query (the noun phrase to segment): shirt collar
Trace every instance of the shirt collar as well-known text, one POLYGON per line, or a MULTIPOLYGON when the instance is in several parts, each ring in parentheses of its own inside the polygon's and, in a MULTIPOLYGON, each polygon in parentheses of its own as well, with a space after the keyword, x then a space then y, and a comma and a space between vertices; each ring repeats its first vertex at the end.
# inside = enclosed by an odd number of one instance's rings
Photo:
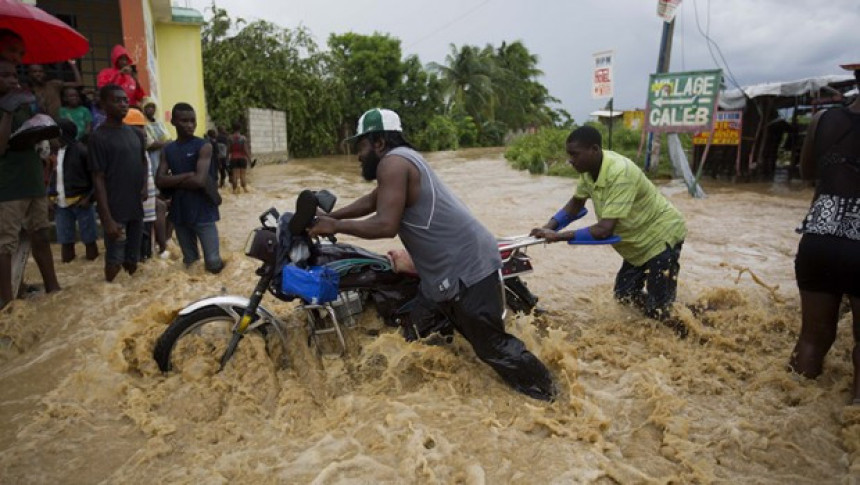
POLYGON ((606 180, 609 169, 610 159, 607 155, 608 152, 606 150, 602 150, 602 161, 600 170, 597 178, 595 181, 595 186, 600 187, 606 187, 606 180))

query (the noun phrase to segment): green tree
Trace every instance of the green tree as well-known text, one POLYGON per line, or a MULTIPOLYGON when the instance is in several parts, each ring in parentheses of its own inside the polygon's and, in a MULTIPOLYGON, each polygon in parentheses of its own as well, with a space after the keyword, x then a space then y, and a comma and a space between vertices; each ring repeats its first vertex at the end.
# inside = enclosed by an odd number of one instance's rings
POLYGON ((297 156, 316 155, 335 145, 336 127, 340 120, 343 101, 343 87, 340 80, 328 74, 330 61, 327 54, 319 52, 310 32, 303 28, 289 30, 265 21, 246 22, 240 18, 232 20, 226 11, 212 4, 212 16, 204 26, 202 34, 202 49, 207 107, 213 120, 222 127, 236 121, 245 122, 247 108, 254 107, 287 111, 290 151, 297 156))
POLYGON ((377 107, 399 108, 398 96, 403 82, 404 67, 401 61, 400 40, 382 34, 364 35, 352 33, 332 34, 327 41, 331 53, 333 74, 340 80, 345 91, 345 96, 342 113, 344 124, 341 128, 343 136, 351 134, 355 127, 355 122, 366 109, 377 107))
POLYGON ((496 110, 496 120, 503 122, 509 129, 520 130, 532 126, 542 126, 550 124, 552 120, 546 108, 548 103, 558 101, 549 95, 548 90, 541 84, 536 79, 544 74, 538 67, 538 57, 530 53, 523 43, 518 41, 509 44, 504 42, 494 53, 499 75, 494 81, 496 94, 499 100, 499 104, 496 110))
MULTIPOLYGON (((432 119, 444 112, 443 94, 439 78, 433 73, 426 71, 417 56, 409 56, 403 63, 403 75, 401 84, 395 91, 398 103, 392 106, 400 114, 404 128, 409 138, 418 143, 416 137, 426 129, 432 119)), ((419 143, 417 148, 428 149, 423 143, 419 143)))
POLYGON ((479 123, 494 119, 494 111, 497 100, 493 86, 492 78, 496 71, 496 66, 493 58, 486 50, 482 51, 478 47, 465 45, 458 49, 455 45, 451 43, 450 48, 451 52, 446 56, 445 65, 432 63, 428 66, 440 75, 446 99, 446 106, 448 114, 454 112, 459 108, 479 123))

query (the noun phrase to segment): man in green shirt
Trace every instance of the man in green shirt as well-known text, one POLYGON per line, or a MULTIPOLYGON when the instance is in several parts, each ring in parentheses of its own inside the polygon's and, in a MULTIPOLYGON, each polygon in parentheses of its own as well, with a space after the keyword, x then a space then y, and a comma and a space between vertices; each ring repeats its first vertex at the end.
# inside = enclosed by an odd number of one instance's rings
POLYGON ((14 64, 0 56, 0 309, 16 297, 12 293, 12 256, 18 245, 19 232, 23 229, 27 231, 31 241, 32 253, 42 275, 46 292, 56 291, 60 289, 54 269, 52 254, 47 232, 50 226, 48 219, 48 207, 43 175, 42 163, 32 144, 18 147, 12 143, 11 136, 32 114, 29 104, 34 100, 32 95, 21 93, 14 64))
POLYGON ((681 323, 670 320, 669 309, 676 295, 679 258, 686 232, 684 217, 657 189, 631 160, 617 153, 602 149, 601 135, 594 127, 584 126, 573 131, 567 139, 566 149, 570 157, 569 162, 581 175, 575 194, 560 211, 543 226, 532 230, 531 234, 551 242, 568 240, 570 244, 595 243, 615 235, 622 239, 612 246, 625 260, 617 275, 614 290, 617 299, 637 305, 648 317, 661 320, 673 326, 680 335, 686 332, 681 323), (597 224, 574 231, 561 231, 583 208, 590 197, 598 220, 597 224))

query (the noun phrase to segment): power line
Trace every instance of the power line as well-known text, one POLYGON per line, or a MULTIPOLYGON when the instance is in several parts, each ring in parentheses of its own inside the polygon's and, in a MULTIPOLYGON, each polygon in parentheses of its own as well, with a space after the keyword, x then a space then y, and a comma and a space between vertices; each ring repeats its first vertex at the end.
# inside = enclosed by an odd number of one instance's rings
POLYGON ((708 32, 702 30, 699 19, 697 4, 697 0, 692 1, 694 5, 696 25, 699 32, 706 40, 706 44, 712 59, 717 67, 722 67, 714 54, 714 48, 715 48, 725 66, 727 76, 734 86, 743 92, 742 88, 736 79, 718 44, 709 36, 710 18, 710 0, 708 0, 708 6, 706 14, 706 28, 708 32))
POLYGON ((446 29, 455 23, 458 22, 488 3, 493 0, 486 0, 457 17, 440 27, 436 29, 415 41, 405 46, 405 48, 410 48, 446 29))
POLYGON ((685 16, 684 4, 679 4, 679 10, 681 33, 681 70, 686 72, 685 63, 685 16))

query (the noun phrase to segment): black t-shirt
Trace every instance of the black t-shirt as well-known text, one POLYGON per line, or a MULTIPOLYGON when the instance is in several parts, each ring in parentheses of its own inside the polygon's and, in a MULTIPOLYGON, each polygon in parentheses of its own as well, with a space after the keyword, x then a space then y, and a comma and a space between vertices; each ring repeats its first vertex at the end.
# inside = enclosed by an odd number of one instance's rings
MULTIPOLYGON (((86 146, 76 141, 72 141, 65 149, 65 153, 63 159, 63 184, 66 197, 83 196, 90 194, 92 191, 92 179, 87 160, 87 151, 86 146)), ((56 194, 57 181, 56 180, 57 172, 55 171, 52 176, 49 193, 56 194)))
POLYGON ((88 147, 89 165, 92 172, 103 172, 109 208, 111 216, 118 224, 134 220, 143 220, 143 210, 141 196, 145 181, 144 154, 144 136, 125 124, 119 128, 102 125, 90 135, 88 147))

